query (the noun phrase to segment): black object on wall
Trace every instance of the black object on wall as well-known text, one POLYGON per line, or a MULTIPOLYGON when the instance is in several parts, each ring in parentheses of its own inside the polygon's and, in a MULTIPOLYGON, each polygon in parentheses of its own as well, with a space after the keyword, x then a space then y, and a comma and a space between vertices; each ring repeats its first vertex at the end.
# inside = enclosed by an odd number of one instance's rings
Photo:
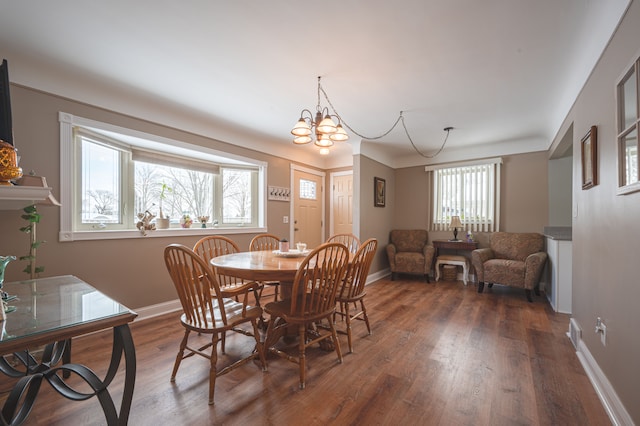
POLYGON ((0 139, 12 145, 13 145, 13 138, 12 123, 11 108, 9 86, 8 67, 7 60, 4 58, 0 67, 0 139))

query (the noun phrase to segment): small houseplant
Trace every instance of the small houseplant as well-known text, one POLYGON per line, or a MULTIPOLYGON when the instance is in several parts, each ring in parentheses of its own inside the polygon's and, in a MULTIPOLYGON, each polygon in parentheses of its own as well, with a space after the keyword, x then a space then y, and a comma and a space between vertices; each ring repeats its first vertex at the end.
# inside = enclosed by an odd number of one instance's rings
POLYGON ((168 229, 170 226, 170 216, 164 216, 162 208, 163 204, 163 201, 166 197, 166 193, 173 191, 167 184, 163 182, 162 185, 159 200, 159 216, 156 220, 156 229, 168 229))
POLYGON ((18 259, 29 261, 23 272, 29 274, 31 279, 35 279, 36 275, 44 271, 44 267, 36 265, 36 256, 38 247, 46 241, 38 241, 36 234, 37 225, 40 221, 41 215, 38 213, 35 205, 24 207, 23 211, 24 213, 21 217, 29 222, 27 226, 21 227, 19 231, 30 234, 30 246, 29 254, 25 256, 22 256, 18 259))

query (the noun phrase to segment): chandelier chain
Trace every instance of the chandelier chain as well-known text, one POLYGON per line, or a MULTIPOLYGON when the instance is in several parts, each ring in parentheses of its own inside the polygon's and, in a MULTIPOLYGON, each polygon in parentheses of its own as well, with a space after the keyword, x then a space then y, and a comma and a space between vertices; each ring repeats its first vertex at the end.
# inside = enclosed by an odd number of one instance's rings
POLYGON ((320 103, 320 91, 323 94, 325 99, 331 108, 333 112, 339 119, 351 132, 364 139, 375 140, 385 137, 395 129, 399 122, 402 122, 402 126, 409 141, 414 150, 422 157, 430 159, 434 158, 441 153, 445 146, 448 139, 449 134, 453 127, 448 127, 444 129, 447 133, 441 146, 438 151, 431 155, 423 153, 416 146, 407 128, 404 120, 403 111, 400 111, 399 116, 389 130, 378 136, 366 136, 359 133, 350 126, 342 117, 338 112, 332 103, 327 94, 321 85, 319 76, 318 81, 318 106, 320 103))

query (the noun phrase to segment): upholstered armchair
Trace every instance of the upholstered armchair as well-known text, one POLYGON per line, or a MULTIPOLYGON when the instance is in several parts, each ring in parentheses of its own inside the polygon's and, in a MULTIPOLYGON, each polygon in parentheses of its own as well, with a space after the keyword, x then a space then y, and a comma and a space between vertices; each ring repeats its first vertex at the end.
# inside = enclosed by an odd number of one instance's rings
POLYGON ((496 232, 490 235, 490 247, 477 249, 472 252, 472 262, 478 278, 478 293, 482 293, 486 282, 490 288, 494 284, 506 285, 525 289, 525 293, 528 301, 532 303, 531 290, 535 291, 538 296, 539 292, 539 283, 547 258, 545 250, 545 241, 542 234, 534 233, 518 233, 496 232))
POLYGON ((428 244, 428 231, 419 229, 417 230, 392 230, 390 234, 390 242, 386 248, 392 274, 390 279, 395 280, 397 273, 416 274, 424 275, 428 283, 429 281, 429 274, 432 268, 435 251, 434 247, 428 244))

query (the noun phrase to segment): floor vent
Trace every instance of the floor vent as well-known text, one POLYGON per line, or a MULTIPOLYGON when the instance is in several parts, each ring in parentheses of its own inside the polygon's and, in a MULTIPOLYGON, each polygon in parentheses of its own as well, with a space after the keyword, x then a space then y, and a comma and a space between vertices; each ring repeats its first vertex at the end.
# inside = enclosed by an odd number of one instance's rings
POLYGON ((570 318, 569 328, 569 332, 568 334, 571 341, 574 347, 574 348, 578 349, 578 346, 581 339, 581 329, 577 322, 574 318, 570 318))

